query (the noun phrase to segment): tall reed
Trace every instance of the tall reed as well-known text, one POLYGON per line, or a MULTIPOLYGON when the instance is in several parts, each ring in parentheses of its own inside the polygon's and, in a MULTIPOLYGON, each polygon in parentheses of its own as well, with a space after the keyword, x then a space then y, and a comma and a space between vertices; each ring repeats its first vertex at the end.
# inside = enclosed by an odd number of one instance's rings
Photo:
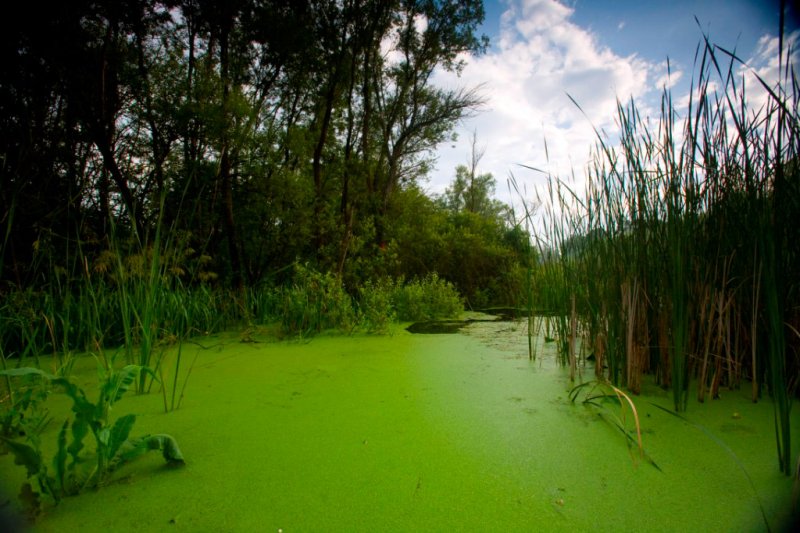
POLYGON ((743 379, 752 379, 754 402, 765 384, 775 407, 775 423, 780 470, 788 473, 790 466, 789 411, 800 380, 800 243, 800 174, 797 161, 800 154, 800 92, 791 61, 795 56, 781 33, 779 51, 782 78, 772 86, 748 69, 735 55, 704 40, 699 48, 689 101, 679 107, 665 88, 658 121, 643 121, 635 101, 617 104, 618 139, 612 140, 599 133, 583 194, 576 194, 568 182, 548 173, 547 189, 536 191, 544 206, 543 217, 535 225, 541 254, 536 271, 538 304, 555 312, 562 363, 571 362, 569 342, 576 328, 568 325, 573 298, 578 319, 595 353, 596 374, 637 393, 644 373, 653 373, 658 383, 671 389, 675 412, 686 410, 690 381, 697 380, 698 400, 717 396, 721 387, 737 388, 743 379), (764 103, 753 109, 752 86, 762 94, 764 103))
POLYGON ((536 360, 535 328, 534 305, 534 291, 533 266, 536 259, 530 237, 535 213, 539 204, 529 202, 527 198, 527 191, 519 186, 515 176, 511 173, 508 180, 509 194, 512 187, 520 200, 523 211, 522 216, 518 220, 513 204, 511 208, 511 218, 516 227, 524 226, 524 233, 527 237, 526 242, 527 262, 525 276, 525 298, 528 348, 529 360, 536 360))

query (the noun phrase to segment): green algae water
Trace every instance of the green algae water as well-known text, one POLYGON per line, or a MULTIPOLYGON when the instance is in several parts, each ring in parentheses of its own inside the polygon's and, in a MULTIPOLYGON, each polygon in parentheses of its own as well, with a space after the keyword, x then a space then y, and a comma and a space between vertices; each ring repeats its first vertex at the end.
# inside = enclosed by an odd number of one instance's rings
MULTIPOLYGON (((114 417, 133 412, 138 416, 132 435, 167 432, 176 438, 188 463, 183 469, 168 469, 156 453, 121 467, 107 487, 68 498, 37 521, 33 531, 702 531, 765 531, 762 507, 773 531, 782 529, 790 509, 792 481, 777 471, 771 402, 748 402, 747 391, 725 391, 721 399, 702 404, 690 403, 686 418, 726 444, 736 459, 701 430, 652 405, 671 406, 667 393, 652 387, 635 399, 641 420, 645 450, 661 470, 643 461, 618 429, 599 416, 595 408, 569 402, 567 373, 553 365, 552 344, 542 344, 537 361, 529 361, 522 322, 472 323, 451 335, 415 335, 399 328, 390 336, 317 337, 310 341, 240 343, 240 336, 211 336, 183 346, 181 382, 192 359, 197 356, 180 409, 165 414, 162 393, 126 396, 114 408, 114 417)), ((4 494, 16 494, 25 472, 6 455, 0 458, 4 494)), ((72 378, 93 393, 96 381, 95 360, 87 358, 77 361, 72 378)), ((56 421, 67 415, 68 401, 53 394, 48 404, 56 421)), ((42 440, 54 442, 58 422, 53 422, 42 440)), ((798 414, 793 414, 794 442, 800 441, 798 414)), ((171 370, 173 349, 163 364, 171 370)))

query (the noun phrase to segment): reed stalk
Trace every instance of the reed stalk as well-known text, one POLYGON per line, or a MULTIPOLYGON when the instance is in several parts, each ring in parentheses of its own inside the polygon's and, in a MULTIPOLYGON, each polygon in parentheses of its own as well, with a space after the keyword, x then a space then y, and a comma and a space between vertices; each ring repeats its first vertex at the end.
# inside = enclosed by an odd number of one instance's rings
POLYGON ((654 372, 658 384, 671 389, 674 412, 686 411, 690 382, 696 380, 697 398, 716 397, 722 387, 737 388, 744 379, 751 379, 754 402, 767 389, 775 408, 776 439, 780 470, 788 473, 790 466, 790 408, 800 380, 800 337, 787 332, 800 329, 800 230, 796 221, 800 218, 800 87, 789 59, 793 53, 781 31, 778 55, 782 78, 772 85, 748 70, 736 55, 712 44, 706 36, 700 45, 688 103, 678 107, 667 89, 662 95, 660 116, 655 123, 643 120, 634 101, 617 103, 618 138, 613 140, 598 131, 594 159, 588 167, 585 191, 579 198, 565 181, 547 173, 547 185, 535 192, 543 207, 542 219, 533 224, 540 257, 535 270, 537 305, 553 311, 561 364, 572 364, 572 335, 576 329, 589 332, 586 344, 594 347, 596 377, 637 393, 644 373, 654 372), (752 110, 747 84, 754 82, 765 96, 762 107, 752 110))
POLYGON ((521 202, 523 208, 522 221, 518 220, 512 206, 512 219, 516 225, 524 225, 525 233, 528 237, 526 241, 527 262, 525 278, 526 306, 527 324, 527 337, 529 360, 534 361, 536 357, 533 308, 534 310, 534 293, 533 266, 536 259, 530 237, 532 233, 533 220, 537 205, 527 202, 527 192, 524 188, 520 188, 515 177, 512 172, 509 177, 508 183, 509 187, 509 193, 512 186, 521 202))

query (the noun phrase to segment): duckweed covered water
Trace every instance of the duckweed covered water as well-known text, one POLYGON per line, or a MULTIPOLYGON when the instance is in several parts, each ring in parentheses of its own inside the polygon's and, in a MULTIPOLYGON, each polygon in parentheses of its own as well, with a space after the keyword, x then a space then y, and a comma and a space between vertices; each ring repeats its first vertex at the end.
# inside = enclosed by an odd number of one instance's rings
MULTIPOLYGON (((206 349, 184 344, 182 369, 198 354, 180 410, 165 414, 161 393, 127 397, 115 406, 115 417, 132 411, 139 416, 133 434, 167 432, 177 439, 188 462, 183 469, 167 469, 156 453, 121 468, 115 481, 100 490, 67 499, 37 522, 34 531, 590 531, 765 531, 759 500, 775 529, 779 529, 789 509, 792 483, 776 469, 771 402, 750 403, 745 390, 726 392, 721 400, 690 405, 687 417, 726 443, 752 478, 757 496, 734 458, 702 432, 649 403, 670 407, 668 395, 655 387, 636 399, 642 422, 645 448, 661 472, 628 449, 624 436, 591 408, 569 402, 567 374, 552 365, 551 345, 544 345, 538 361, 529 362, 522 322, 474 322, 455 335, 415 335, 398 328, 392 336, 317 337, 311 341, 242 343, 237 335, 199 338, 206 349)), ((15 493, 25 472, 7 456, 0 458, 4 493, 15 493)), ((77 363, 74 378, 91 389, 96 382, 92 358, 77 363)), ((44 439, 55 441, 55 422, 44 439)), ((792 427, 800 425, 796 412, 792 427)))

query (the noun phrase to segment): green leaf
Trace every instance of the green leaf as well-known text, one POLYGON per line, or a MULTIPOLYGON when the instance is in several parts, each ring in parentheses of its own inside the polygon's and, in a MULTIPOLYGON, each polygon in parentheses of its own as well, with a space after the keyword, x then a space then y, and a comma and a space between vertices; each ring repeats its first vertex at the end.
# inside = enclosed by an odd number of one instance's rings
POLYGON ((95 407, 86 397, 84 391, 66 378, 61 377, 51 379, 51 382, 55 385, 63 387, 64 391, 73 401, 72 411, 76 413, 77 416, 82 417, 92 418, 95 407))
POLYGON ((21 367, 19 368, 0 370, 0 375, 5 375, 13 377, 25 376, 34 375, 38 375, 50 380, 52 380, 56 377, 37 368, 29 367, 21 367))
POLYGON ((582 389, 591 385, 594 387, 595 383, 590 381, 589 382, 585 382, 575 386, 571 389, 569 393, 569 397, 570 401, 574 403, 576 401, 577 397, 582 389))
POLYGON ((130 414, 117 419, 110 433, 110 437, 108 441, 108 460, 113 459, 116 455, 122 444, 128 440, 129 433, 132 429, 136 419, 135 415, 130 414))
POLYGON ((102 389, 102 395, 107 401, 109 406, 117 402, 130 388, 134 383, 139 372, 143 370, 147 372, 152 373, 149 369, 136 365, 127 365, 121 370, 113 374, 104 385, 102 389))
POLYGON ((184 465, 185 461, 179 448, 176 440, 172 436, 164 434, 152 436, 151 439, 157 439, 160 445, 164 459, 170 464, 175 465, 184 465))
POLYGON ((110 428, 102 428, 96 432, 96 436, 98 444, 104 447, 106 447, 108 443, 110 434, 110 428))
POLYGON ((127 441, 118 456, 118 463, 127 462, 151 450, 161 450, 163 458, 171 465, 178 466, 186 463, 175 440, 172 436, 164 434, 157 435, 148 435, 127 441))
POLYGON ((67 429, 69 425, 69 420, 65 420, 64 424, 59 432, 57 440, 58 448, 53 460, 53 467, 55 471, 56 481, 62 492, 64 491, 64 481, 66 474, 67 444, 67 429))
POLYGON ((9 449, 13 452, 15 458, 14 463, 23 466, 27 469, 27 477, 29 478, 38 474, 42 467, 42 461, 41 452, 37 450, 29 445, 8 439, 4 437, 0 437, 6 444, 9 449))
POLYGON ((79 452, 84 448, 83 441, 89 430, 89 425, 84 417, 76 417, 71 426, 72 438, 72 442, 67 449, 72 458, 72 463, 73 465, 79 462, 79 452))

